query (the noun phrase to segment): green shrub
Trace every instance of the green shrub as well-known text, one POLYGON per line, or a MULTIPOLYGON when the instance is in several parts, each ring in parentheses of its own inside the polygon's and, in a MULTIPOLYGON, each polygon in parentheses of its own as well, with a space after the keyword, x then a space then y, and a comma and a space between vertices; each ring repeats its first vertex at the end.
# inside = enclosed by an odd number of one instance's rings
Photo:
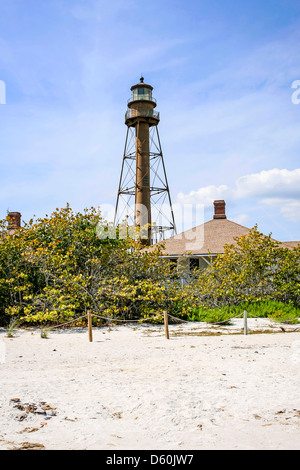
POLYGON ((213 308, 205 308, 201 306, 193 308, 191 314, 187 316, 189 321, 203 321, 211 323, 217 323, 230 324, 230 320, 236 317, 241 317, 244 311, 247 311, 248 317, 270 318, 276 321, 281 322, 298 323, 300 320, 300 309, 291 304, 286 304, 282 302, 266 300, 267 301, 248 302, 244 302, 238 305, 227 306, 211 309, 213 308))
MULTIPOLYGON (((7 232, 8 220, 0 221, 1 238, 0 249, 0 326, 7 326, 11 317, 24 324, 62 324, 80 318, 88 309, 93 314, 121 320, 144 320, 154 323, 162 323, 163 311, 167 310, 170 315, 185 320, 227 324, 246 309, 250 316, 268 317, 278 321, 296 322, 299 318, 300 284, 300 247, 289 250, 261 234, 254 227, 247 236, 237 238, 237 245, 226 245, 224 254, 219 256, 206 270, 198 270, 189 284, 182 286, 177 276, 170 276, 169 262, 161 258, 162 245, 148 251, 136 240, 100 239, 97 235, 97 226, 99 222, 105 223, 94 208, 76 214, 68 207, 53 212, 50 216, 31 222, 11 235, 7 232)), ((103 325, 103 320, 98 321, 95 316, 95 322, 103 325)))

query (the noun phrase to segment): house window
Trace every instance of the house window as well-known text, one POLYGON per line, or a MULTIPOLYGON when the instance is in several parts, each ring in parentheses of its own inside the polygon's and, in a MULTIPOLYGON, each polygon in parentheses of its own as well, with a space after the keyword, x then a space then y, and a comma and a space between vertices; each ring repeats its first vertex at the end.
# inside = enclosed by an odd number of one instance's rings
POLYGON ((190 271, 194 271, 192 270, 197 269, 199 268, 199 258, 190 258, 190 262, 189 263, 190 267, 190 271))

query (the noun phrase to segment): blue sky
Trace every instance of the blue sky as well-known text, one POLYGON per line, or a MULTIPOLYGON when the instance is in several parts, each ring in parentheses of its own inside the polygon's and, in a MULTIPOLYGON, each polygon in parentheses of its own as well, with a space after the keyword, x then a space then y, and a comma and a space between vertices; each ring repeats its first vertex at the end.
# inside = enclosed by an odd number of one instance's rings
POLYGON ((171 0, 110 0, 50 0, 44 3, 33 0, 0 0, 0 81, 6 85, 6 104, 0 104, 0 217, 5 218, 7 210, 20 211, 26 222, 34 215, 41 216, 69 203, 73 209, 81 211, 86 207, 111 206, 115 205, 126 132, 124 117, 131 86, 139 81, 141 73, 154 88, 153 95, 157 99, 161 120, 159 126, 160 135, 172 199, 178 215, 183 204, 205 204, 205 221, 212 217, 214 199, 225 199, 228 218, 251 228, 257 223, 260 230, 280 240, 300 240, 300 106, 297 91, 292 85, 300 76, 300 2, 296 0, 171 0))

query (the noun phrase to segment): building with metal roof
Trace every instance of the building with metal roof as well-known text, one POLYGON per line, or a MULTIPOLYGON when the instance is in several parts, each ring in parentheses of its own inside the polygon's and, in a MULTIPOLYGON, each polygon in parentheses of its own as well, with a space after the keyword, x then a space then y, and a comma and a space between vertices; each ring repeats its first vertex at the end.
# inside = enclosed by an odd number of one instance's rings
MULTIPOLYGON (((162 251, 162 256, 168 258, 175 263, 179 258, 184 256, 191 269, 198 267, 205 267, 219 254, 224 253, 224 248, 226 244, 237 245, 236 239, 249 234, 250 229, 237 223, 227 219, 225 208, 226 205, 224 200, 216 200, 214 203, 214 214, 213 219, 186 231, 169 238, 163 242, 164 247, 162 251)), ((282 246, 289 248, 293 248, 300 244, 300 241, 280 242, 272 238, 282 246)), ((155 246, 148 248, 151 251, 155 246)))

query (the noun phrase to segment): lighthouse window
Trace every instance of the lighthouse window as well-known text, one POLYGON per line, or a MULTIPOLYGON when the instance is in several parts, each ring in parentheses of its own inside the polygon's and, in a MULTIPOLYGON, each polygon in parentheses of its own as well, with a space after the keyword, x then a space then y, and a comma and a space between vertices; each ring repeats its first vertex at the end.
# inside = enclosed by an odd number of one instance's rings
POLYGON ((152 100, 152 95, 151 90, 142 87, 140 88, 134 89, 133 92, 132 96, 133 100, 152 100))
POLYGON ((138 91, 138 95, 140 99, 149 100, 151 100, 151 93, 149 89, 145 88, 139 88, 138 91))

